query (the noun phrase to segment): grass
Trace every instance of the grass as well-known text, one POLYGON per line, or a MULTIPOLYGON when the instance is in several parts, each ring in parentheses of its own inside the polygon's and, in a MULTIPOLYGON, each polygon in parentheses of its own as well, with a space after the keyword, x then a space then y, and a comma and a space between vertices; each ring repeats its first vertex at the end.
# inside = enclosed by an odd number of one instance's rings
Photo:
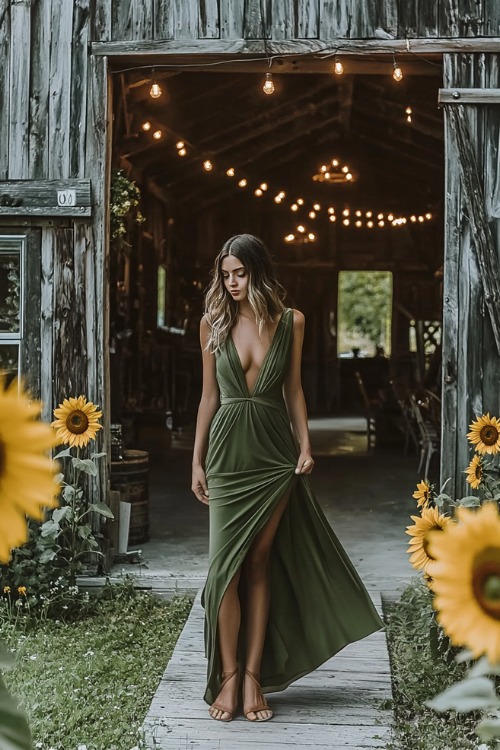
POLYGON ((475 714, 438 713, 426 707, 425 702, 465 676, 465 666, 456 662, 454 652, 440 630, 436 627, 433 614, 431 593, 425 584, 419 581, 408 586, 399 602, 391 607, 388 616, 387 634, 393 680, 396 744, 388 747, 404 750, 476 750, 481 742, 473 730, 478 718, 475 714))
POLYGON ((192 602, 186 596, 165 602, 145 593, 127 593, 109 600, 99 600, 94 613, 75 622, 48 621, 27 627, 25 631, 5 624, 0 627, 0 636, 17 655, 16 667, 4 675, 9 688, 27 712, 36 748, 42 750, 130 750, 134 747, 142 747, 140 728, 152 698, 189 612, 192 602))

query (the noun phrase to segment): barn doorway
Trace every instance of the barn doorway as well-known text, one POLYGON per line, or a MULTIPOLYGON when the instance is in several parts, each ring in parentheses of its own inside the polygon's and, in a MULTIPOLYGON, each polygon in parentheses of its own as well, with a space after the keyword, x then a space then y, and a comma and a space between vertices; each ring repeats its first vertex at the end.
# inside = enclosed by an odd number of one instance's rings
POLYGON ((440 373, 440 330, 442 314, 444 157, 443 116, 436 103, 442 79, 441 58, 393 60, 392 56, 344 60, 342 74, 334 58, 309 64, 300 60, 279 75, 279 61, 272 67, 273 94, 263 92, 266 77, 262 63, 175 68, 167 63, 114 69, 113 92, 114 97, 111 266, 111 347, 112 421, 122 423, 126 442, 148 448, 189 447, 201 386, 198 326, 211 263, 226 238, 246 231, 261 236, 273 252, 289 305, 303 310, 307 323, 303 362, 303 382, 310 415, 324 432, 322 445, 332 446, 326 425, 354 425, 350 450, 397 450, 419 464, 419 439, 410 396, 434 419, 439 419, 440 373), (354 305, 369 308, 386 297, 383 334, 374 334, 373 315, 353 315, 354 305), (124 204, 137 198, 132 182, 140 190, 140 204, 120 220, 124 204), (347 279, 351 286, 351 301, 345 299, 347 279))

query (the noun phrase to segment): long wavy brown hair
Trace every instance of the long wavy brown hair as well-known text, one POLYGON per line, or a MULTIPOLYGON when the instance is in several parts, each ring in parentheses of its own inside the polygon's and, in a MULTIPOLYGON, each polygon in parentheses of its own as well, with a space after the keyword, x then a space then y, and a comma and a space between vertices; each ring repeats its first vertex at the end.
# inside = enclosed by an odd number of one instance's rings
POLYGON ((228 256, 235 256, 240 260, 248 274, 248 300, 255 316, 260 336, 266 325, 285 309, 282 301, 285 295, 285 291, 277 279, 270 253, 265 244, 258 238, 249 234, 239 234, 228 239, 214 261, 212 272, 212 280, 205 293, 205 313, 210 332, 206 347, 210 352, 217 352, 227 338, 232 327, 235 323, 238 313, 238 302, 234 300, 225 287, 222 271, 222 261, 228 256))

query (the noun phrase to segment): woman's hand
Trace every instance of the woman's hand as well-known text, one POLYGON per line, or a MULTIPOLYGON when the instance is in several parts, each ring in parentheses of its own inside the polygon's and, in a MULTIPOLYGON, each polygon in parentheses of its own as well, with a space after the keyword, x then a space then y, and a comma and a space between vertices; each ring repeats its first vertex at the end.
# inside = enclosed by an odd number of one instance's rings
POLYGON ((193 466, 192 475, 192 484, 191 488, 197 499, 204 504, 208 504, 209 500, 207 483, 205 473, 201 466, 193 466))
POLYGON ((297 474, 310 474, 314 466, 314 461, 311 456, 310 453, 302 452, 299 457, 297 465, 295 472, 297 474))

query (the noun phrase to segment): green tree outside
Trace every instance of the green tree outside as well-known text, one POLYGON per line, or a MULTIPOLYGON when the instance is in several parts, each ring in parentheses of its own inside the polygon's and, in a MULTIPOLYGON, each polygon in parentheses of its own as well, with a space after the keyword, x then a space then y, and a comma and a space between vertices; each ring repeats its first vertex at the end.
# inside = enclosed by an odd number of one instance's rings
POLYGON ((385 353, 390 354, 390 341, 392 306, 392 273, 381 271, 340 271, 339 276, 338 319, 338 354, 347 353, 354 345, 364 350, 371 348, 374 355, 376 346, 383 346, 385 353))

